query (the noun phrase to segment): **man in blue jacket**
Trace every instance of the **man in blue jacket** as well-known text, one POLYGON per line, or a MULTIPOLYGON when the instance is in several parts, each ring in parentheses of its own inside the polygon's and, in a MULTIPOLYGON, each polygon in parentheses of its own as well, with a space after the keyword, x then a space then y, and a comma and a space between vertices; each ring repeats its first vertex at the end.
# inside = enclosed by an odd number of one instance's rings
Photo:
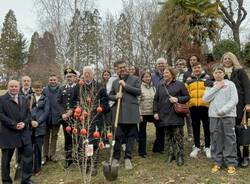
POLYGON ((47 127, 46 134, 44 138, 43 153, 44 158, 43 163, 43 165, 47 163, 48 161, 57 162, 56 151, 57 142, 59 129, 60 129, 60 124, 59 120, 60 118, 59 105, 57 100, 58 98, 59 88, 58 77, 54 74, 53 74, 49 76, 48 86, 43 89, 43 93, 48 99, 50 104, 50 108, 48 117, 47 122, 47 127))

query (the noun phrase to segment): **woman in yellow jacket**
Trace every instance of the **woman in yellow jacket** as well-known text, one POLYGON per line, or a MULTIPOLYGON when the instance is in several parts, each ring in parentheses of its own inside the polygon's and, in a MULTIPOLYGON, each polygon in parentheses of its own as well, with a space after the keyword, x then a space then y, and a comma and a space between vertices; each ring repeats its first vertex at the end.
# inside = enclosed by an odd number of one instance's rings
POLYGON ((190 97, 189 106, 192 122, 193 134, 194 140, 194 144, 192 152, 190 153, 190 157, 192 157, 196 158, 201 149, 200 142, 200 121, 202 121, 205 139, 205 145, 204 149, 203 149, 205 153, 207 158, 211 158, 210 147, 210 135, 209 128, 208 107, 208 103, 204 102, 203 99, 202 100, 207 85, 208 87, 211 83, 209 75, 204 71, 201 65, 201 63, 197 62, 192 67, 192 75, 190 76, 186 82, 186 85, 189 92, 190 97))

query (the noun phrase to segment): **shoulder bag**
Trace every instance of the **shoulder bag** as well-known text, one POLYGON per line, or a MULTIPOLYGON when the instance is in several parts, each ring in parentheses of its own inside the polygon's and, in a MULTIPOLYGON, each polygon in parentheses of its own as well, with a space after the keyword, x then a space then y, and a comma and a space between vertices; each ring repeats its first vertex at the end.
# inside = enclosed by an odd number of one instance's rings
MULTIPOLYGON (((177 114, 180 116, 184 116, 182 117, 188 116, 186 115, 190 113, 189 108, 190 107, 186 104, 182 104, 177 102, 172 104, 174 105, 173 106, 176 113, 177 114)), ((170 97, 169 91, 168 90, 166 86, 164 85, 165 90, 168 96, 170 97)))

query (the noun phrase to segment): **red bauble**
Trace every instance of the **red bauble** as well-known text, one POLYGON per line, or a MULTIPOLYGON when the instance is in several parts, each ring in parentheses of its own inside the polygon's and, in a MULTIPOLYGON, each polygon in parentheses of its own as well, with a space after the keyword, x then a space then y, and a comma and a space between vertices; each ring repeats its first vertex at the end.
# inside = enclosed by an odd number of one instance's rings
POLYGON ((78 133, 78 129, 76 128, 73 129, 73 134, 76 136, 78 133))
POLYGON ((107 136, 108 139, 111 140, 112 140, 113 136, 112 133, 108 133, 107 136))
POLYGON ((100 113, 103 112, 103 108, 100 106, 98 106, 96 110, 99 114, 100 113))
POLYGON ((68 125, 65 129, 68 134, 70 134, 71 131, 71 127, 69 126, 68 125))
POLYGON ((98 139, 102 136, 100 136, 100 132, 96 131, 93 133, 93 137, 96 139, 98 139))
POLYGON ((79 114, 81 114, 82 110, 80 107, 76 107, 74 111, 74 113, 79 114))
POLYGON ((87 131, 85 128, 81 129, 80 134, 80 135, 85 136, 87 135, 87 131))

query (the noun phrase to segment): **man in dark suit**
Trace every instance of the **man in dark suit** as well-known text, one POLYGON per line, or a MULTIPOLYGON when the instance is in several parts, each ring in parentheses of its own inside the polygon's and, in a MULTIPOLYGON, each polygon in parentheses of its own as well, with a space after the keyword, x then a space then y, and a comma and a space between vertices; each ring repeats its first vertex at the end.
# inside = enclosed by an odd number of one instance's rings
POLYGON ((65 144, 64 148, 65 152, 65 156, 66 158, 64 167, 67 168, 73 163, 72 156, 72 138, 70 134, 66 132, 66 128, 68 125, 68 121, 72 115, 73 109, 77 105, 79 93, 79 86, 75 84, 76 78, 76 73, 73 69, 69 68, 65 68, 64 72, 66 79, 66 85, 60 87, 58 94, 58 100, 60 116, 63 127, 64 136, 65 140, 65 144))
POLYGON ((22 165, 21 172, 22 177, 21 180, 21 184, 32 184, 34 183, 30 178, 32 174, 32 157, 31 132, 29 127, 30 119, 30 113, 27 99, 24 97, 18 94, 20 87, 19 81, 14 80, 10 80, 8 84, 8 92, 4 95, 0 97, 0 147, 2 150, 2 157, 1 161, 2 169, 1 167, 2 179, 2 184, 11 184, 12 180, 10 176, 10 162, 12 158, 15 148, 18 148, 18 152, 21 156, 21 161, 22 165))
POLYGON ((125 169, 132 169, 133 167, 131 162, 132 154, 132 147, 135 139, 136 139, 138 131, 137 129, 137 125, 140 121, 139 108, 138 97, 141 93, 141 89, 140 85, 139 78, 133 75, 129 75, 127 69, 127 64, 123 61, 118 61, 117 65, 119 76, 119 78, 114 81, 112 85, 111 91, 109 95, 109 98, 114 101, 121 99, 121 104, 120 115, 117 129, 116 130, 114 150, 114 155, 113 164, 117 164, 120 158, 122 140, 126 140, 125 161, 125 169), (123 89, 122 93, 119 92, 119 86, 122 85, 123 89))

